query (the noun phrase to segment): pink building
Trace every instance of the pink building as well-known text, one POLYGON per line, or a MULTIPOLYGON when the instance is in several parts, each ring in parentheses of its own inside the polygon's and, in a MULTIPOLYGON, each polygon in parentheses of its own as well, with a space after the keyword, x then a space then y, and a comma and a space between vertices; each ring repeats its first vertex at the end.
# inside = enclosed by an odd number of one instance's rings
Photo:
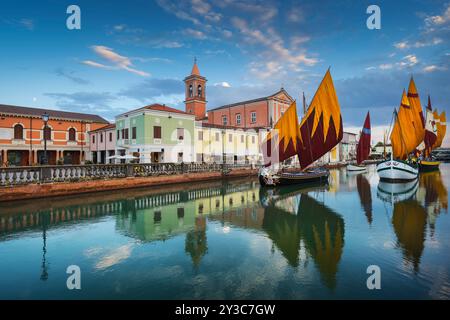
POLYGON ((110 124, 95 130, 89 132, 90 138, 90 146, 91 158, 94 163, 105 164, 110 163, 114 163, 114 160, 107 159, 107 158, 115 155, 116 141, 116 128, 115 124, 110 124))

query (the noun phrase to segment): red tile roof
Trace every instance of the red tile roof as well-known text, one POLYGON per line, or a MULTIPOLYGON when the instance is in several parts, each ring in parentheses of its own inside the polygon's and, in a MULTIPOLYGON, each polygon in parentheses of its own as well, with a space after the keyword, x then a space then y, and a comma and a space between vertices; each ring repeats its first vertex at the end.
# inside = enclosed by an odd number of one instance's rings
POLYGON ((92 122, 99 123, 103 123, 107 124, 109 122, 101 117, 97 115, 80 113, 70 112, 55 110, 36 108, 24 107, 0 104, 0 114, 9 115, 29 116, 42 118, 41 117, 43 113, 47 113, 50 118, 54 118, 66 120, 72 120, 92 122))
POLYGON ((105 126, 98 128, 94 130, 89 131, 91 132, 94 132, 106 130, 111 129, 115 129, 116 126, 115 123, 111 123, 113 124, 109 124, 105 126))
POLYGON ((170 112, 174 113, 185 114, 194 116, 194 115, 174 108, 168 107, 164 105, 158 104, 154 104, 144 107, 146 109, 158 111, 170 112))

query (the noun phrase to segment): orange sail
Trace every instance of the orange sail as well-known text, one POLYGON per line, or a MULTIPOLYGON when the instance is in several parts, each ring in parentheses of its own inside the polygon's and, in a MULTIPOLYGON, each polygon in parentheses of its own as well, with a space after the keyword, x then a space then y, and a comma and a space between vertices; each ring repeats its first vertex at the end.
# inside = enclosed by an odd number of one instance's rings
POLYGON ((300 136, 299 157, 301 168, 304 169, 329 151, 341 141, 343 136, 343 127, 340 107, 330 72, 328 69, 323 79, 311 102, 307 112, 300 123, 300 136))
POLYGON ((298 119, 296 105, 294 101, 282 116, 275 125, 273 130, 269 133, 262 147, 267 149, 263 151, 265 165, 268 166, 272 164, 278 163, 298 154, 298 149, 300 142, 298 119))
POLYGON ((437 138, 435 143, 433 144, 432 149, 435 149, 441 146, 446 133, 446 116, 445 111, 443 112, 439 115, 436 109, 433 113, 435 121, 436 121, 437 133, 437 138))
POLYGON ((420 101, 420 98, 413 78, 411 78, 408 89, 408 95, 407 93, 408 98, 412 111, 413 128, 415 133, 417 143, 416 146, 417 146, 424 141, 425 129, 425 121, 420 101))
POLYGON ((402 96, 401 104, 400 105, 399 110, 396 115, 396 119, 392 131, 390 138, 392 146, 393 152, 393 157, 397 159, 406 159, 409 153, 415 150, 415 149, 419 143, 415 134, 415 131, 412 127, 414 117, 413 114, 414 111, 411 105, 409 103, 410 101, 407 97, 404 89, 402 96))

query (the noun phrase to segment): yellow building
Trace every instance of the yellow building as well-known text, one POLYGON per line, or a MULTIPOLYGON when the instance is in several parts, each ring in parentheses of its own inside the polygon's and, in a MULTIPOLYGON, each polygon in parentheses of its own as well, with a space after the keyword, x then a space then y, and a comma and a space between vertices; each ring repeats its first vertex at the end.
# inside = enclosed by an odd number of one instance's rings
POLYGON ((260 159, 259 136, 257 130, 253 129, 247 129, 229 126, 218 125, 201 122, 196 122, 195 129, 195 142, 196 162, 217 163, 222 163, 225 159, 226 163, 249 164, 257 163, 260 159))

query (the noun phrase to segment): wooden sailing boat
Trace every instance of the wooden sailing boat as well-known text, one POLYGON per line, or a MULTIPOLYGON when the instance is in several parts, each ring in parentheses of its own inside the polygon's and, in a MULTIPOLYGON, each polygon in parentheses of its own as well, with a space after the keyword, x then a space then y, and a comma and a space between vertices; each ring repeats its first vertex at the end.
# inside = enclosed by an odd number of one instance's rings
POLYGON ((309 169, 308 167, 336 146, 342 140, 343 132, 341 113, 330 71, 328 70, 317 90, 300 124, 298 120, 295 101, 287 110, 275 125, 263 145, 263 152, 266 166, 259 171, 259 179, 262 186, 273 186, 290 184, 324 182, 328 182, 329 170, 322 168, 309 169), (302 171, 288 172, 273 168, 283 161, 297 154, 302 171))
POLYGON ((423 155, 423 159, 419 160, 419 171, 423 172, 430 171, 438 170, 440 162, 436 161, 431 158, 431 152, 436 148, 440 146, 445 135, 446 128, 445 121, 445 111, 439 116, 436 109, 434 113, 433 113, 431 105, 431 100, 429 95, 428 98, 428 104, 426 110, 425 130, 424 141, 424 147, 422 151, 423 155), (441 123, 441 118, 443 118, 443 123, 441 123))
POLYGON ((423 138, 420 132, 421 121, 416 109, 410 104, 410 100, 406 95, 404 90, 398 113, 395 109, 394 114, 395 122, 390 136, 392 147, 391 159, 380 163, 377 167, 377 172, 381 181, 398 182, 405 182, 417 179, 418 175, 418 166, 408 158, 411 153, 416 150, 417 146, 422 142, 423 138))
POLYGON ((358 142, 356 151, 357 153, 357 164, 355 165, 350 164, 346 167, 348 171, 359 171, 361 172, 366 170, 366 166, 362 165, 363 161, 368 159, 370 152, 371 133, 370 118, 370 114, 368 111, 361 133, 360 138, 358 142))

